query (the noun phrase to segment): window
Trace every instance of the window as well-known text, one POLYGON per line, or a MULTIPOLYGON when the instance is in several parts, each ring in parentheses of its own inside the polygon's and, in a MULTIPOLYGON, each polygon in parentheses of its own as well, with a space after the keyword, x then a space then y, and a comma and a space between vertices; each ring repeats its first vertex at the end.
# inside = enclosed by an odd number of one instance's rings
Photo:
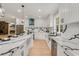
POLYGON ((35 19, 31 18, 29 20, 29 26, 32 25, 34 25, 34 20, 35 19))

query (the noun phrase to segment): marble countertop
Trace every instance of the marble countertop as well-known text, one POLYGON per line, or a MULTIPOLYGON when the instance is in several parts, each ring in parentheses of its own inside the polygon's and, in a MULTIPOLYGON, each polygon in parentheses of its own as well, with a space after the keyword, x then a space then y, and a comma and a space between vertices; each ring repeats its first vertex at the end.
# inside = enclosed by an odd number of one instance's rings
POLYGON ((25 34, 16 38, 11 38, 11 40, 10 41, 0 42, 0 54, 5 52, 11 49, 19 46, 24 42, 26 41, 24 40, 28 40, 26 39, 32 36, 32 34, 26 35, 28 34, 25 34))
POLYGON ((9 44, 10 43, 19 41, 25 39, 23 38, 27 38, 31 36, 32 34, 27 35, 26 33, 22 35, 20 35, 17 37, 11 37, 9 41, 0 41, 0 46, 5 44, 9 44))
MULTIPOLYGON (((65 39, 63 37, 60 36, 57 36, 57 37, 50 37, 51 39, 55 40, 60 46, 66 46, 72 48, 72 49, 79 49, 79 39, 77 38, 72 40, 67 40, 67 39, 65 39)), ((77 55, 79 55, 79 50, 71 50, 71 49, 67 50, 68 52, 70 52, 71 54, 75 56, 77 55)), ((66 50, 65 51, 66 51, 66 50)))

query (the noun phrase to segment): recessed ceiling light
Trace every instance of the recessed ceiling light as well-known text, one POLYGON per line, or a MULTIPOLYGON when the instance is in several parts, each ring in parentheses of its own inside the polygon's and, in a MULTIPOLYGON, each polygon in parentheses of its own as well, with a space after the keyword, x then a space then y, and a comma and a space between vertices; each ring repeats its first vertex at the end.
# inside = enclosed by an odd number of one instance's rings
POLYGON ((41 17, 40 15, 39 18, 41 17))
POLYGON ((21 11, 21 9, 18 9, 17 12, 20 13, 21 11))
POLYGON ((41 12, 41 9, 38 9, 38 12, 41 12))

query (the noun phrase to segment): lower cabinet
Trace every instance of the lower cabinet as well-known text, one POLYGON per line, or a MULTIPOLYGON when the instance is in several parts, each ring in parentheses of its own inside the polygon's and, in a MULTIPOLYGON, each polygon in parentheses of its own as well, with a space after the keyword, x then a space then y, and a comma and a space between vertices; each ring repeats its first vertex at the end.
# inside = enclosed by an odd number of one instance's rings
POLYGON ((66 56, 62 47, 58 44, 57 45, 57 56, 66 56))
POLYGON ((35 39, 43 39, 47 40, 48 39, 47 35, 48 37, 48 34, 43 32, 38 32, 33 34, 35 34, 35 39))
POLYGON ((55 42, 52 38, 51 43, 51 55, 53 56, 57 56, 57 45, 56 40, 55 42))
MULTIPOLYGON (((30 36, 27 38, 26 36, 25 38, 16 42, 16 41, 12 42, 9 44, 9 43, 6 45, 5 46, 8 50, 7 50, 5 48, 6 52, 2 52, 2 53, 0 53, 0 56, 28 56, 29 55, 29 49, 32 47, 33 44, 33 35, 30 36), (9 46, 7 47, 7 46, 9 46), (10 44, 11 44, 11 45, 10 44), (9 47, 9 48, 8 48, 9 47)), ((4 50, 4 46, 3 46, 3 50, 2 51, 4 50)), ((23 38, 23 37, 22 37, 23 38)), ((1 51, 0 52, 1 52, 1 51)))

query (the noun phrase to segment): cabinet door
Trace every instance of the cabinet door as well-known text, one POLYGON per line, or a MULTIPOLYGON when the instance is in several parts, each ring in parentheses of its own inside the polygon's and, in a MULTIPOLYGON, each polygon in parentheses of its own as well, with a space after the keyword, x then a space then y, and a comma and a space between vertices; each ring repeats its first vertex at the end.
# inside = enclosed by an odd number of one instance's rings
POLYGON ((47 35, 48 37, 47 33, 43 32, 38 32, 33 34, 35 34, 35 39, 40 39, 47 40, 48 39, 47 35))

